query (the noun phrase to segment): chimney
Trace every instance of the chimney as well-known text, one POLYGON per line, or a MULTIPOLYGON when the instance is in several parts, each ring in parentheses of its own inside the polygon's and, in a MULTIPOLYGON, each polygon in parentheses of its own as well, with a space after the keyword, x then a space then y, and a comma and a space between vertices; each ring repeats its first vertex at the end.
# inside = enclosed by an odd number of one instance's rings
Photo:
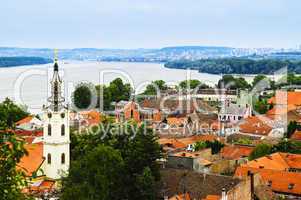
POLYGON ((250 171, 248 171, 248 176, 250 176, 250 185, 251 189, 250 187, 251 196, 251 200, 254 200, 255 198, 255 194, 254 190, 255 192, 254 187, 254 174, 250 171))

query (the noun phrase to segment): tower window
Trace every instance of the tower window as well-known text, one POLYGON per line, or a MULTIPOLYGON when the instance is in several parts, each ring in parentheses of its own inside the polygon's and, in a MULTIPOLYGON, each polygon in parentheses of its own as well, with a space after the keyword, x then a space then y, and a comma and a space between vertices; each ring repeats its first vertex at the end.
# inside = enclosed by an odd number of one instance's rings
POLYGON ((65 154, 63 152, 61 155, 61 164, 65 164, 65 154))
POLYGON ((131 110, 131 118, 133 118, 133 110, 131 110))
POLYGON ((47 163, 50 164, 51 164, 51 155, 52 154, 48 153, 47 158, 47 163))
POLYGON ((51 124, 48 124, 48 136, 51 136, 52 132, 52 129, 51 124))
POLYGON ((65 125, 63 125, 65 124, 61 125, 61 136, 64 136, 65 134, 65 125))

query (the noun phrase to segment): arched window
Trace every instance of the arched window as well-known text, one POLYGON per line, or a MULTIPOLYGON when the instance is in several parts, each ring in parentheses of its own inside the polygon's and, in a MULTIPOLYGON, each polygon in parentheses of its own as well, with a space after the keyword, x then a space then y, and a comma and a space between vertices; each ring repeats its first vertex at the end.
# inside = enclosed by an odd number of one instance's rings
POLYGON ((64 136, 65 134, 65 125, 63 123, 61 126, 61 136, 64 136))
POLYGON ((61 164, 65 164, 65 154, 63 152, 61 155, 61 164))
POLYGON ((52 154, 48 153, 47 158, 47 163, 50 164, 51 164, 51 155, 52 154))
POLYGON ((48 124, 48 136, 51 136, 52 132, 52 129, 51 124, 48 124))
POLYGON ((131 110, 131 118, 133 118, 133 114, 134 116, 133 111, 133 110, 131 110))

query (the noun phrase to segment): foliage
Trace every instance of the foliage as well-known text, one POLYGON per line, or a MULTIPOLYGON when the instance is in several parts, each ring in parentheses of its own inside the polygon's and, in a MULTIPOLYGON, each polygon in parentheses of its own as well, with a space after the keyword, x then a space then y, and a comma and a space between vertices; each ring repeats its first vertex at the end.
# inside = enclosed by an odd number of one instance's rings
MULTIPOLYGON (((154 199, 155 189, 154 190, 155 181, 160 179, 159 167, 156 160, 162 157, 161 153, 161 149, 152 130, 147 128, 143 125, 138 126, 135 124, 130 125, 124 124, 117 125, 105 124, 104 128, 100 129, 92 134, 78 135, 71 133, 71 167, 69 175, 63 183, 63 197, 66 195, 64 199, 70 199, 82 190, 85 195, 89 194, 88 199, 108 199, 113 192, 115 195, 113 199, 154 199), (91 154, 95 151, 95 147, 101 146, 108 149, 118 156, 114 156, 122 165, 115 164, 113 159, 107 162, 114 162, 111 164, 106 162, 107 160, 98 161, 87 160, 86 156, 91 154), (87 176, 90 174, 98 174, 102 171, 110 170, 118 174, 118 178, 104 174, 99 174, 105 179, 94 180, 93 176, 89 178, 79 178, 79 176, 87 176), (122 185, 122 190, 115 190, 115 187, 107 187, 109 182, 114 182, 114 186, 122 185), (87 192, 85 189, 86 185, 91 185, 92 189, 87 192), (104 188, 107 190, 106 196, 100 196, 104 188), (74 189, 70 188, 73 181, 77 181, 74 189), (90 162, 96 162, 91 164, 93 172, 88 168, 90 162), (99 187, 94 186, 95 181, 99 187), (103 168, 103 165, 109 168, 103 168)), ((101 154, 99 152, 98 158, 101 154)), ((77 195, 80 197, 81 193, 77 195)))
POLYGON ((267 59, 255 60, 244 58, 224 58, 222 59, 206 59, 191 61, 184 60, 176 61, 169 62, 165 64, 166 67, 171 68, 190 69, 194 69, 198 70, 203 73, 220 74, 272 74, 278 70, 284 67, 288 66, 288 71, 297 73, 301 73, 301 61, 291 61, 287 60, 267 59))
POLYGON ((91 103, 92 102, 92 98, 97 98, 96 103, 96 108, 100 108, 100 105, 102 105, 104 110, 108 110, 112 109, 112 107, 111 103, 114 102, 118 102, 122 100, 129 100, 131 93, 131 89, 130 84, 124 84, 122 80, 123 79, 117 78, 111 82, 108 86, 102 85, 97 85, 81 83, 78 85, 73 93, 73 104, 78 108, 83 109, 87 109, 91 103), (93 93, 96 92, 96 94, 93 93))
POLYGON ((93 89, 94 85, 90 83, 91 84, 83 83, 79 83, 81 84, 77 85, 73 93, 73 99, 72 99, 76 108, 83 109, 87 109, 93 103, 92 98, 96 96, 93 95, 94 87, 93 89))
POLYGON ((198 87, 200 89, 205 89, 209 88, 209 86, 203 83, 198 80, 194 79, 190 79, 192 80, 187 80, 181 81, 179 85, 181 89, 186 89, 191 88, 189 89, 194 89, 198 87))
POLYGON ((273 105, 268 104, 267 100, 265 99, 259 98, 254 104, 253 106, 254 110, 260 114, 264 114, 273 107, 271 106, 273 105))
POLYGON ((239 138, 237 142, 235 143, 245 145, 251 145, 252 144, 252 140, 251 140, 248 138, 239 138))
POLYGON ((165 82, 166 81, 160 80, 155 80, 157 81, 152 81, 152 83, 146 86, 146 88, 144 92, 142 93, 145 95, 156 95, 157 93, 157 92, 165 90, 168 88, 165 82))
POLYGON ((290 138, 294 132, 298 129, 301 129, 300 125, 297 125, 299 124, 295 121, 292 121, 288 124, 286 136, 288 138, 290 138))
POLYGON ((257 145, 249 156, 249 160, 253 160, 258 158, 272 153, 272 146, 268 144, 262 143, 257 145))
POLYGON ((218 86, 219 88, 236 89, 243 89, 241 90, 249 89, 250 87, 250 86, 245 79, 241 77, 237 78, 236 78, 231 75, 224 75, 218 82, 218 86))
POLYGON ((224 146, 224 144, 217 140, 213 140, 215 141, 206 141, 205 144, 206 142, 206 147, 209 148, 211 148, 212 154, 218 154, 220 151, 224 146))
POLYGON ((8 132, 4 131, 0 134, 0 189, 1 187, 0 194, 0 199, 11 200, 20 199, 20 200, 24 199, 28 199, 20 190, 27 185, 24 172, 16 168, 17 164, 19 163, 21 158, 27 153, 24 147, 24 141, 17 139, 15 135, 11 133, 6 133, 8 132))
POLYGON ((63 186, 61 199, 70 200, 68 199, 89 200, 99 199, 106 200, 119 200, 122 193, 123 186, 122 182, 120 178, 124 172, 124 162, 118 150, 115 150, 111 147, 106 146, 101 143, 92 150, 87 152, 87 154, 79 157, 79 159, 72 161, 68 177, 65 179, 63 179, 63 186))
POLYGON ((281 141, 278 144, 273 147, 273 151, 276 152, 284 152, 288 153, 301 154, 301 142, 297 141, 289 140, 285 139, 281 141))
POLYGON ((24 118, 24 117, 28 116, 28 113, 21 107, 17 105, 12 101, 10 99, 6 98, 1 104, 0 102, 0 127, 5 127, 12 128, 14 125, 14 123, 24 118))
POLYGON ((207 146, 206 142, 203 141, 199 141, 195 143, 194 147, 194 151, 197 151, 207 148, 207 146))

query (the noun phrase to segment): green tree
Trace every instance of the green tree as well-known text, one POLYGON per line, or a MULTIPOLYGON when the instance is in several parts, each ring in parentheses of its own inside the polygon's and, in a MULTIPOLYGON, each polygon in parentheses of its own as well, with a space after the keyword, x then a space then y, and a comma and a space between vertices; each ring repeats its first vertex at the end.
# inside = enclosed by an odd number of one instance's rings
MULTIPOLYGON (((122 183, 123 193, 118 195, 117 199, 129 199, 133 200, 148 199, 153 199, 151 194, 155 194, 154 181, 158 181, 160 178, 159 167, 157 163, 157 159, 162 158, 161 149, 157 141, 157 136, 154 135, 152 129, 148 129, 144 126, 133 124, 130 127, 129 124, 121 124, 115 125, 109 124, 106 127, 97 131, 92 134, 77 135, 72 133, 71 136, 71 159, 72 161, 71 166, 75 162, 81 162, 91 151, 95 151, 95 146, 102 145, 110 147, 119 152, 124 164, 123 166, 124 170, 119 176, 118 178, 122 183), (108 130, 105 133, 104 130, 108 130)), ((78 184, 93 184, 95 182, 89 183, 86 181, 93 181, 93 179, 87 180, 80 179, 78 184)), ((78 166, 82 170, 86 170, 86 168, 78 166)), ((71 189, 68 194, 71 194, 71 189)))
POLYGON ((253 88, 256 88, 254 87, 259 88, 257 87, 261 88, 263 87, 267 88, 271 87, 271 83, 270 79, 267 78, 267 76, 260 74, 258 75, 256 75, 253 80, 252 85, 253 88))
POLYGON ((254 110, 260 114, 264 114, 269 110, 271 109, 271 105, 269 104, 268 103, 266 99, 263 99, 259 98, 254 104, 253 106, 254 110))
POLYGON ((272 153, 272 146, 268 144, 262 143, 260 144, 258 144, 249 156, 249 160, 253 160, 264 156, 272 153))
POLYGON ((191 80, 185 80, 181 82, 180 82, 179 86, 181 87, 179 88, 186 89, 189 87, 190 89, 194 89, 198 87, 200 89, 204 89, 209 88, 209 86, 205 84, 200 82, 199 80, 193 79, 191 80))
POLYGON ((286 137, 289 138, 292 136, 292 135, 296 130, 301 128, 296 121, 291 121, 288 125, 287 130, 286 137))
POLYGON ((0 199, 10 200, 21 199, 19 200, 25 199, 29 199, 21 191, 21 189, 27 186, 27 183, 24 172, 16 168, 22 157, 27 154, 26 150, 24 148, 24 141, 17 139, 15 135, 11 133, 8 133, 3 129, 0 135, 0 189, 0 199))
POLYGON ((109 84, 108 89, 110 93, 111 97, 111 100, 115 102, 118 102, 122 100, 129 100, 131 93, 131 89, 130 84, 124 84, 121 78, 116 78, 109 84))
POLYGON ((107 146, 99 144, 101 145, 96 146, 93 150, 89 151, 84 155, 80 156, 79 159, 72 161, 70 167, 69 174, 67 178, 63 179, 62 184, 62 194, 61 199, 64 200, 76 199, 81 200, 92 200, 96 199, 109 200, 118 200, 123 199, 124 191, 123 193, 124 184, 122 178, 124 171, 124 162, 121 156, 119 151, 107 146))
POLYGON ((72 96, 73 98, 73 104, 77 107, 75 108, 84 109, 90 108, 88 107, 91 106, 92 102, 92 98, 96 98, 95 97, 96 94, 93 93, 94 89, 94 85, 90 83, 79 83, 81 84, 77 85, 74 91, 72 96))
POLYGON ((158 91, 156 90, 162 91, 166 90, 168 88, 165 82, 166 81, 160 80, 155 80, 157 81, 152 81, 152 83, 146 86, 146 88, 143 94, 148 95, 156 95, 158 91))
POLYGON ((211 148, 212 154, 216 154, 220 152, 220 151, 224 146, 224 144, 217 140, 213 140, 215 141, 207 141, 205 142, 207 147, 207 148, 211 148))
POLYGON ((13 128, 15 122, 19 121, 20 120, 29 115, 30 114, 26 112, 25 109, 17 105, 12 101, 10 99, 6 98, 1 104, 0 102, 0 126, 4 127, 13 128))
POLYGON ((194 151, 197 151, 207 148, 207 146, 206 142, 203 141, 199 141, 195 143, 194 147, 194 151))

